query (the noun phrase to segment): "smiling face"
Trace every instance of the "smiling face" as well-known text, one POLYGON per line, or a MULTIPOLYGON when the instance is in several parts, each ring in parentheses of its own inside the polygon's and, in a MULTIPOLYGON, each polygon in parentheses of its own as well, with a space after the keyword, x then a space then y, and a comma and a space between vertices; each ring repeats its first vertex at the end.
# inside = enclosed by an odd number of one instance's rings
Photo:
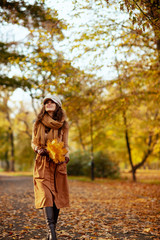
POLYGON ((52 113, 56 110, 56 103, 51 100, 47 100, 44 105, 45 105, 45 111, 49 113, 49 112, 52 113))

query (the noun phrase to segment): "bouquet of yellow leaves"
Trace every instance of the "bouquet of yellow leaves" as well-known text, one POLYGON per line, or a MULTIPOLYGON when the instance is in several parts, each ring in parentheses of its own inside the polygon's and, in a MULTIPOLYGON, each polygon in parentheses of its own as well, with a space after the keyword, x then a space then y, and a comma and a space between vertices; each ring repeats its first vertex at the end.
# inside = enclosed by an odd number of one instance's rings
POLYGON ((55 140, 49 141, 47 142, 47 146, 46 150, 47 149, 49 153, 49 157, 57 164, 58 163, 64 162, 65 160, 65 154, 68 152, 67 149, 64 148, 64 143, 62 142, 58 142, 57 139, 53 139, 55 140))

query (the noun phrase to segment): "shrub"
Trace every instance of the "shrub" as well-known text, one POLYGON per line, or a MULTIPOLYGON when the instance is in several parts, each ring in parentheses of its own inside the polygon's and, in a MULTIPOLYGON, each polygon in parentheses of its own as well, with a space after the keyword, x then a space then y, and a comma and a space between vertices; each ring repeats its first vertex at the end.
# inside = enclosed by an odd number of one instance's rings
POLYGON ((75 152, 71 154, 70 155, 70 161, 67 167, 68 173, 69 175, 76 176, 86 176, 86 171, 85 169, 87 168, 89 161, 89 154, 86 152, 76 151, 78 152, 75 152))
MULTIPOLYGON (((90 153, 88 152, 84 152, 79 151, 72 153, 70 156, 70 161, 68 165, 68 174, 74 176, 86 176, 90 177, 91 175, 91 168, 90 153)), ((109 177, 114 178, 119 176, 119 170, 118 166, 115 162, 111 161, 106 153, 101 152, 97 152, 95 153, 94 154, 94 173, 95 177, 100 177, 104 178, 109 177)))
POLYGON ((100 177, 104 178, 109 177, 114 178, 119 176, 119 169, 118 165, 115 162, 111 161, 107 155, 108 154, 106 154, 102 152, 96 152, 94 158, 95 173, 95 177, 100 177))

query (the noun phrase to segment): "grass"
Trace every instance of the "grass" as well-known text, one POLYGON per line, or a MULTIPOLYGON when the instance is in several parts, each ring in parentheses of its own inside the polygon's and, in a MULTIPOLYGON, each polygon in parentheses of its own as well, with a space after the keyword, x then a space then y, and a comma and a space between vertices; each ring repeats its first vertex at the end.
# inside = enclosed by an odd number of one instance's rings
MULTIPOLYGON (((139 171, 138 169, 136 173, 137 181, 137 182, 153 184, 160 184, 160 170, 143 169, 139 169, 139 171)), ((123 170, 121 173, 121 178, 127 180, 132 180, 132 173, 127 170, 123 170)))
POLYGON ((14 172, 4 171, 0 171, 0 176, 33 176, 33 172, 29 171, 31 172, 14 171, 16 172, 14 172))
POLYGON ((91 182, 92 181, 91 178, 84 176, 68 176, 69 180, 76 180, 86 182, 91 182))
MULTIPOLYGON (((155 170, 141 169, 136 172, 137 182, 151 184, 160 184, 160 170, 155 170)), ((120 172, 122 173, 121 174, 120 178, 116 179, 106 178, 95 178, 94 182, 101 183, 116 181, 132 181, 132 174, 128 171, 130 170, 124 170, 120 172)), ((27 171, 24 172, 20 171, 12 172, 3 171, 1 168, 0 171, 0 175, 3 176, 33 176, 33 171, 27 171)), ((69 180, 87 182, 92 182, 92 181, 90 177, 82 176, 68 176, 69 180)))

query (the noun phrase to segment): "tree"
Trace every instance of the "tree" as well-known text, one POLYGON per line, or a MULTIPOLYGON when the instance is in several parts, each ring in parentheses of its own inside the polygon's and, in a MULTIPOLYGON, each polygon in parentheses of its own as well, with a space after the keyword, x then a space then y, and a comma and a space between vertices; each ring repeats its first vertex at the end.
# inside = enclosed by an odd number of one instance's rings
POLYGON ((0 113, 3 120, 0 121, 1 141, 0 152, 1 162, 4 163, 3 165, 6 170, 14 171, 18 169, 21 170, 26 170, 30 169, 33 165, 34 159, 34 153, 31 147, 32 128, 34 115, 29 109, 27 105, 22 103, 18 106, 13 103, 9 103, 10 100, 7 90, 3 95, 0 100, 0 113))
POLYGON ((14 123, 15 141, 15 159, 16 168, 19 170, 28 170, 32 169, 34 162, 35 156, 34 152, 31 147, 32 130, 33 126, 33 120, 35 116, 34 114, 29 108, 26 103, 20 102, 20 105, 18 110, 14 118, 14 123))
MULTIPOLYGON (((67 27, 58 19, 56 11, 46 7, 44 1, 37 1, 36 0, 34 4, 30 4, 25 1, 14 1, 16 0, 11 1, 3 0, 0 4, 0 21, 2 26, 7 26, 7 24, 12 24, 13 27, 18 26, 22 26, 28 29, 28 31, 32 31, 34 29, 38 30, 42 29, 52 33, 52 36, 57 36, 62 39, 63 37, 62 29, 67 27)), ((13 41, 9 39, 6 39, 7 42, 4 42, 1 40, 0 46, 1 60, 0 59, 1 66, 5 65, 8 71, 1 70, 0 82, 1 86, 6 87, 10 87, 14 89, 18 87, 22 87, 24 89, 30 89, 35 82, 34 79, 29 78, 29 79, 24 78, 20 76, 16 76, 8 77, 8 73, 12 68, 12 66, 16 66, 18 68, 19 63, 25 64, 24 60, 26 55, 24 51, 25 49, 27 51, 25 47, 25 42, 13 41), (9 60, 12 59, 12 61, 9 60)), ((1 38, 2 39, 2 35, 1 38)))
MULTIPOLYGON (((116 85, 114 87, 114 95, 112 91, 111 104, 110 108, 116 108, 117 115, 121 112, 123 121, 125 138, 128 154, 130 164, 134 181, 136 181, 136 170, 143 166, 155 149, 159 139, 159 131, 157 131, 159 114, 159 110, 154 98, 152 94, 148 93, 147 85, 144 86, 141 82, 141 78, 136 79, 136 71, 133 73, 129 66, 128 68, 125 67, 123 74, 118 76, 116 85), (154 122, 154 128, 153 125, 153 120, 154 122), (137 89, 138 84, 139 88, 137 89)), ((116 67, 118 72, 119 68, 118 61, 116 67)))
MULTIPOLYGON (((119 23, 118 32, 119 36, 111 34, 114 32, 114 19, 112 26, 110 27, 107 21, 108 32, 101 31, 103 25, 99 23, 99 27, 94 27, 94 29, 85 31, 77 41, 77 46, 84 45, 94 39, 97 40, 102 39, 104 33, 106 36, 106 46, 114 45, 116 56, 118 55, 118 62, 115 61, 116 70, 118 64, 118 70, 117 79, 112 81, 108 82, 107 90, 114 96, 110 102, 110 94, 108 94, 108 104, 106 104, 106 109, 107 113, 112 109, 116 102, 117 114, 122 113, 126 143, 127 147, 134 180, 136 180, 135 171, 144 164, 153 151, 158 141, 159 134, 153 137, 154 133, 150 134, 150 132, 144 132, 144 137, 147 143, 147 149, 144 149, 144 154, 139 163, 133 164, 130 139, 131 132, 129 130, 129 124, 131 116, 129 112, 134 108, 134 104, 138 103, 143 106, 146 103, 149 109, 149 101, 157 101, 159 98, 158 82, 159 84, 159 39, 159 6, 157 1, 134 1, 130 3, 130 1, 120 1, 120 9, 126 13, 126 5, 130 18, 119 23), (141 11, 138 14, 136 7, 141 11), (114 89, 115 93, 114 95, 111 89, 114 89), (142 5, 145 9, 141 9, 142 5), (110 86, 115 85, 113 88, 110 86), (109 38, 109 32, 111 37, 109 38)), ((96 3, 103 5, 104 3, 99 1, 93 4, 87 1, 85 9, 95 8, 96 3)), ((117 7, 117 1, 113 2, 106 1, 108 4, 108 8, 113 8, 113 6, 117 7)), ((155 117, 157 114, 157 107, 155 107, 155 117)), ((95 18, 98 16, 97 12, 95 12, 95 18)), ((90 47, 90 51, 94 50, 90 47)), ((145 121, 143 117, 141 121, 145 121)), ((105 23, 105 18, 102 22, 105 23)), ((99 21, 102 21, 99 17, 99 21)))
POLYGON ((4 144, 5 146, 7 142, 9 142, 9 146, 7 145, 5 154, 5 158, 8 165, 8 152, 10 148, 10 152, 9 169, 12 171, 16 170, 15 169, 14 165, 15 159, 15 152, 14 141, 14 137, 13 122, 11 116, 11 110, 8 105, 9 95, 6 91, 3 95, 1 102, 1 109, 0 109, 3 114, 4 114, 5 122, 7 121, 7 132, 5 133, 6 137, 4 140, 4 144))
POLYGON ((148 28, 150 24, 154 32, 155 38, 155 42, 157 46, 157 59, 160 64, 160 13, 159 8, 160 10, 160 5, 159 1, 155 0, 139 0, 137 1, 133 0, 132 2, 130 1, 121 1, 120 6, 120 7, 123 11, 125 5, 129 12, 132 19, 132 23, 134 24, 138 24, 139 28, 139 30, 141 33, 145 30, 146 26, 148 28), (139 14, 137 14, 137 9, 139 10, 139 14))

